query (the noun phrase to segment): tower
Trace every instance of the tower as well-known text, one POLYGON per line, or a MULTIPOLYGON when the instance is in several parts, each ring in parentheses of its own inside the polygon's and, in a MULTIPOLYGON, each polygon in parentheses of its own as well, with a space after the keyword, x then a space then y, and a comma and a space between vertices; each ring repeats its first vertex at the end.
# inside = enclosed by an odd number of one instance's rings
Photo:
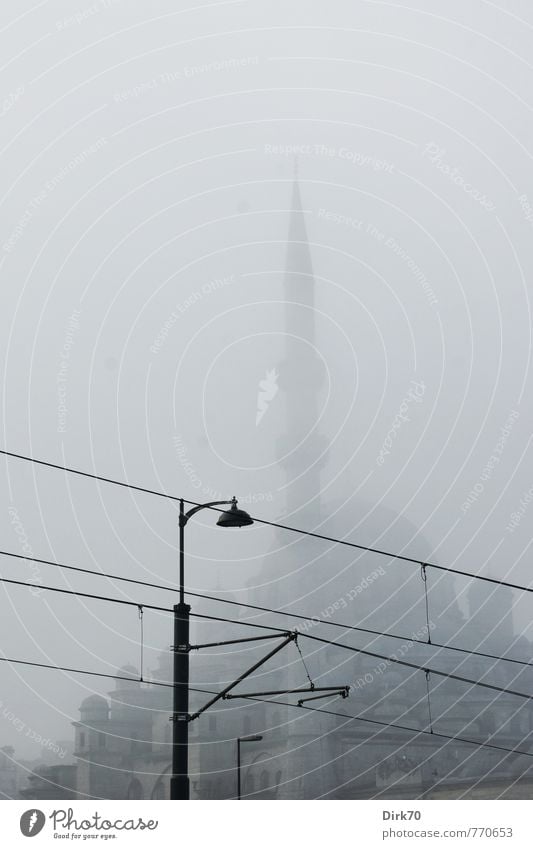
MULTIPOLYGON (((321 475, 327 459, 327 441, 317 428, 326 375, 320 356, 317 330, 316 287, 296 164, 291 199, 285 266, 282 280, 284 340, 278 371, 283 429, 277 440, 278 466, 284 479, 285 502, 283 516, 290 524, 310 529, 317 528, 322 520, 321 475)), ((265 776, 263 798, 271 798, 279 792, 281 797, 298 799, 319 797, 325 789, 323 764, 328 762, 326 725, 332 725, 325 717, 307 712, 298 717, 295 709, 275 704, 263 704, 262 726, 251 727, 252 733, 262 733, 269 752, 268 767, 260 774, 265 776)), ((312 586, 320 596, 322 570, 329 565, 316 559, 317 550, 313 540, 305 537, 289 550, 286 545, 295 541, 282 530, 276 530, 272 554, 268 559, 268 581, 261 587, 258 603, 287 610, 293 604, 298 607, 302 585, 312 586)), ((296 647, 292 643, 278 656, 271 677, 267 672, 261 679, 261 689, 289 689, 308 685, 305 668, 297 654, 296 647)), ((313 672, 317 675, 324 671, 321 662, 314 662, 313 672)), ((278 628, 281 622, 277 617, 273 622, 278 628)))
POLYGON ((284 406, 285 433, 278 440, 279 464, 286 478, 286 503, 285 514, 295 521, 298 516, 305 516, 307 526, 314 526, 321 516, 320 481, 321 472, 326 460, 326 440, 317 432, 316 425, 319 415, 319 401, 325 378, 325 372, 317 352, 318 348, 316 329, 316 288, 298 177, 296 162, 295 168, 283 285, 285 348, 279 367, 279 380, 284 406))
MULTIPOLYGON (((355 542, 410 554, 409 545, 426 557, 432 549, 405 516, 380 502, 370 504, 348 490, 340 503, 324 505, 323 473, 327 460, 327 441, 318 428, 325 378, 320 355, 320 314, 298 175, 294 177, 283 284, 285 347, 278 363, 284 433, 278 439, 278 464, 284 478, 285 505, 282 523, 343 539, 352 527, 355 542)), ((394 558, 377 558, 375 554, 354 552, 345 547, 324 545, 309 537, 297 537, 279 529, 261 575, 261 587, 255 599, 258 604, 385 631, 425 634, 424 586, 419 569, 404 565, 394 558)), ((335 798, 350 797, 356 792, 374 792, 379 758, 396 745, 394 737, 384 740, 381 752, 372 741, 373 728, 356 723, 347 723, 320 713, 266 705, 266 726, 252 728, 253 733, 263 733, 282 767, 281 792, 283 798, 319 798, 331 793, 335 798), (273 729, 282 743, 275 746, 273 729), (274 711, 282 714, 282 720, 274 720, 274 711)), ((399 713, 417 702, 418 694, 401 682, 395 687, 405 704, 397 706, 378 689, 382 679, 372 672, 375 662, 367 669, 360 657, 332 646, 318 650, 302 637, 300 643, 314 681, 322 685, 352 683, 367 672, 377 684, 364 690, 366 708, 382 710, 384 722, 392 718, 387 708, 396 707, 399 713)), ((452 584, 437 577, 428 589, 432 615, 444 640, 463 623, 452 584)), ((291 645, 265 688, 279 689, 306 686, 306 677, 291 645)), ((362 701, 361 694, 338 707, 332 702, 331 710, 346 708, 347 716, 357 713, 362 701)), ((280 626, 280 618, 272 618, 272 624, 280 626)), ((296 702, 294 695, 284 701, 296 702)))

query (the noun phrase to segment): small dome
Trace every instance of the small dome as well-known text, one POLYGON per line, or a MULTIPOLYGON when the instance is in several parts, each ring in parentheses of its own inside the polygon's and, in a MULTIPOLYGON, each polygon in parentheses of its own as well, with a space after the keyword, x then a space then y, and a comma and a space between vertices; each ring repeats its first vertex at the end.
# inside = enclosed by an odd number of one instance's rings
POLYGON ((101 696, 94 694, 83 700, 80 706, 80 713, 82 721, 98 721, 107 720, 109 715, 109 706, 107 700, 101 696))
POLYGON ((139 677, 139 671, 133 665, 125 665, 117 670, 117 682, 116 689, 118 690, 124 687, 131 687, 140 686, 139 677), (131 683, 128 683, 120 679, 131 679, 131 683))
POLYGON ((134 677, 139 678, 139 673, 137 668, 131 665, 125 665, 118 670, 117 674, 120 675, 134 677))
POLYGON ((80 709, 99 707, 105 707, 107 710, 108 704, 105 698, 97 694, 93 694, 83 700, 80 709))

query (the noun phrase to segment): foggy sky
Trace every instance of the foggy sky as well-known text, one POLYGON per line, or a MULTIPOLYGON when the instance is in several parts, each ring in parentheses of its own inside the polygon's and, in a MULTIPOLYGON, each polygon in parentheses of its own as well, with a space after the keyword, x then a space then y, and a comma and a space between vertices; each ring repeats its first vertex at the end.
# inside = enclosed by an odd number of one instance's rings
MULTIPOLYGON (((23 2, 0 11, 2 58, 0 128, 3 186, 0 213, 2 448, 199 501, 238 496, 254 515, 291 524, 293 506, 304 503, 307 454, 295 444, 295 469, 289 474, 279 459, 279 438, 292 427, 280 392, 256 425, 259 383, 283 361, 287 344, 283 280, 295 155, 315 277, 316 351, 323 371, 313 427, 327 438, 328 454, 322 469, 321 531, 370 545, 522 583, 530 582, 531 468, 531 295, 533 203, 530 42, 533 18, 526 2, 251 2, 23 2), (360 512, 362 503, 408 519, 412 535, 360 512), (388 454, 380 455, 400 410, 404 411, 388 454), (408 393, 423 385, 418 401, 408 393)), ((177 580, 177 504, 2 458, 1 549, 167 584, 177 580)), ((137 609, 4 585, 0 631, 3 656, 112 672, 127 662, 139 664, 137 609)), ((262 527, 221 538, 212 514, 204 513, 188 527, 187 583, 192 590, 227 590, 246 601, 245 587, 266 581, 293 539, 262 527)), ((2 665, 2 701, 27 724, 45 736, 68 738, 82 697, 112 688, 99 680, 2 665)), ((1 575, 171 607, 173 595, 2 558, 1 575)), ((171 643, 169 616, 146 614, 147 666, 171 643)), ((13 743, 19 756, 38 757, 40 750, 1 717, 1 743, 13 743)), ((524 630, 531 617, 529 601, 516 602, 516 628, 524 630)), ((315 518, 303 508, 296 521, 310 529, 315 518)), ((468 610, 462 583, 459 605, 468 610)), ((316 541, 316 557, 328 548, 316 541)))

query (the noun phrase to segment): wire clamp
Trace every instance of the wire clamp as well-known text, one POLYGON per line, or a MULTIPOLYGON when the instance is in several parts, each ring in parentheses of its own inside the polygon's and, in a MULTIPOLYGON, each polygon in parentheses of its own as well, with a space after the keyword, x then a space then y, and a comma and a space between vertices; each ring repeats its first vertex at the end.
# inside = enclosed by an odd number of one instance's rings
POLYGON ((190 722, 192 718, 190 714, 186 713, 173 713, 170 718, 170 721, 175 722, 190 722))
POLYGON ((172 652, 180 653, 184 654, 190 652, 191 648, 192 647, 188 644, 178 644, 177 646, 173 645, 169 647, 172 652))

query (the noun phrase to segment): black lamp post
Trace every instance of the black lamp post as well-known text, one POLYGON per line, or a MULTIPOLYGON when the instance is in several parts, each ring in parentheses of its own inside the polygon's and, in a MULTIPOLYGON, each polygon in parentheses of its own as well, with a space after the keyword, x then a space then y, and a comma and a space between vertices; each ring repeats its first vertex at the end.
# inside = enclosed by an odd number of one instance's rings
POLYGON ((248 513, 238 508, 237 501, 234 496, 231 501, 215 501, 196 506, 185 513, 184 501, 180 499, 179 532, 179 547, 180 551, 179 568, 179 604, 174 605, 174 630, 173 699, 172 773, 170 783, 170 800, 189 800, 188 752, 189 694, 189 625, 190 605, 185 603, 184 575, 184 530, 187 523, 193 515, 203 509, 215 506, 231 504, 230 509, 221 513, 217 522, 219 527, 241 527, 254 524, 248 513))
POLYGON ((250 736, 241 737, 237 738, 237 799, 241 801, 241 743, 246 742, 252 742, 261 741, 264 737, 261 735, 248 735, 250 736))

